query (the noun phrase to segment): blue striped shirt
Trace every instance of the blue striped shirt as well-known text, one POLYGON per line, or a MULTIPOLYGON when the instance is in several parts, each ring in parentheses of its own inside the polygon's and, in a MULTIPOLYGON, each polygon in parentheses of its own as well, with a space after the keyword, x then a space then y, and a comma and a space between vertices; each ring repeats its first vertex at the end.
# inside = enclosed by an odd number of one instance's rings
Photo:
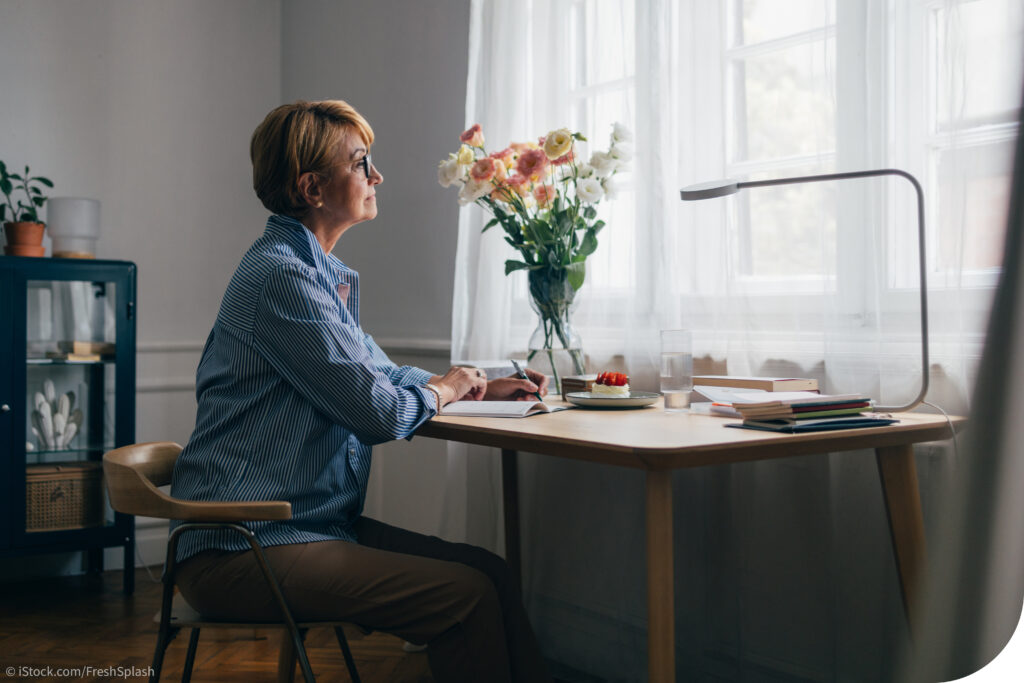
MULTIPOLYGON (((435 394, 423 388, 433 374, 415 367, 394 365, 359 324, 359 275, 322 249, 310 230, 292 218, 274 214, 268 221, 265 232, 248 250, 228 286, 197 370, 198 415, 194 432, 175 465, 171 496, 185 500, 218 501, 284 500, 291 502, 293 517, 288 521, 247 523, 264 546, 337 539, 357 541, 351 527, 363 509, 373 445, 410 435, 437 411, 435 394)), ((249 547, 240 534, 224 531, 191 531, 180 538, 179 561, 205 549, 242 550, 249 547)))

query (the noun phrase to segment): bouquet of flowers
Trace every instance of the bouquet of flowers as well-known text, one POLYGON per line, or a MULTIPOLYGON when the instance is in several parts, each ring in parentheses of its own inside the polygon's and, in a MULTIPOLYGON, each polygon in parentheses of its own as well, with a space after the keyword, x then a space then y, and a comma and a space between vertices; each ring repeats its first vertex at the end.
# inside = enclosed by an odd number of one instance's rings
POLYGON ((581 133, 561 128, 534 142, 512 143, 501 151, 487 153, 480 124, 476 124, 461 134, 462 146, 439 164, 438 179, 443 187, 458 187, 460 205, 479 204, 494 217, 483 227, 483 231, 500 224, 506 241, 521 258, 505 260, 505 274, 527 269, 531 299, 541 321, 542 336, 536 333, 530 343, 530 360, 540 350, 550 358, 556 385, 560 383, 553 355, 556 339, 570 356, 574 373, 583 374, 582 352, 577 337, 574 341, 569 322, 570 307, 586 276, 585 261, 598 248, 597 236, 606 223, 597 219, 596 205, 603 199, 614 199, 619 187, 617 175, 626 171, 633 155, 632 132, 620 123, 615 123, 608 150, 594 152, 586 163, 577 156, 576 143, 587 141, 581 133))

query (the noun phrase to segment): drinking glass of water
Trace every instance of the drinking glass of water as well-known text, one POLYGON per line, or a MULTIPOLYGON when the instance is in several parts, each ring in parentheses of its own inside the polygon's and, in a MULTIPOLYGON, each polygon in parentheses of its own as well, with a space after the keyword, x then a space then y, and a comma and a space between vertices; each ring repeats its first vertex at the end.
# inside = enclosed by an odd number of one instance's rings
POLYGON ((667 411, 683 411, 689 408, 693 373, 692 338, 689 330, 662 330, 661 335, 661 357, 660 388, 664 398, 664 406, 667 411))

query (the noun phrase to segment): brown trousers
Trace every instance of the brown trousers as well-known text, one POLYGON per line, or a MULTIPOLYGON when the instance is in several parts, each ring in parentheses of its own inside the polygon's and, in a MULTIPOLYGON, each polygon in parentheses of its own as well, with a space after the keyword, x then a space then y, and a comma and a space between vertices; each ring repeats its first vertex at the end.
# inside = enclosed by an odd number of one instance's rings
MULTIPOLYGON (((342 620, 393 634, 413 643, 426 644, 431 670, 436 682, 491 682, 542 683, 551 681, 524 609, 519 591, 503 558, 475 546, 452 543, 361 517, 354 526, 359 542, 331 541, 267 547, 267 560, 297 621, 342 620)), ((179 565, 176 580, 184 597, 194 609, 211 618, 258 620, 279 620, 279 610, 251 552, 209 551, 199 553, 179 565)))

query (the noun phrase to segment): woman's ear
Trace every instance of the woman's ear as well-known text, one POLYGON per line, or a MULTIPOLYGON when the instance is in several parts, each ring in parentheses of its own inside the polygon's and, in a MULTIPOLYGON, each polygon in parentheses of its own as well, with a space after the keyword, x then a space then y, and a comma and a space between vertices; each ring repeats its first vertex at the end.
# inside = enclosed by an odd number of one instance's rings
POLYGON ((307 172, 300 175, 297 183, 299 192, 304 201, 311 207, 319 208, 323 203, 323 184, 319 174, 312 172, 307 172))

